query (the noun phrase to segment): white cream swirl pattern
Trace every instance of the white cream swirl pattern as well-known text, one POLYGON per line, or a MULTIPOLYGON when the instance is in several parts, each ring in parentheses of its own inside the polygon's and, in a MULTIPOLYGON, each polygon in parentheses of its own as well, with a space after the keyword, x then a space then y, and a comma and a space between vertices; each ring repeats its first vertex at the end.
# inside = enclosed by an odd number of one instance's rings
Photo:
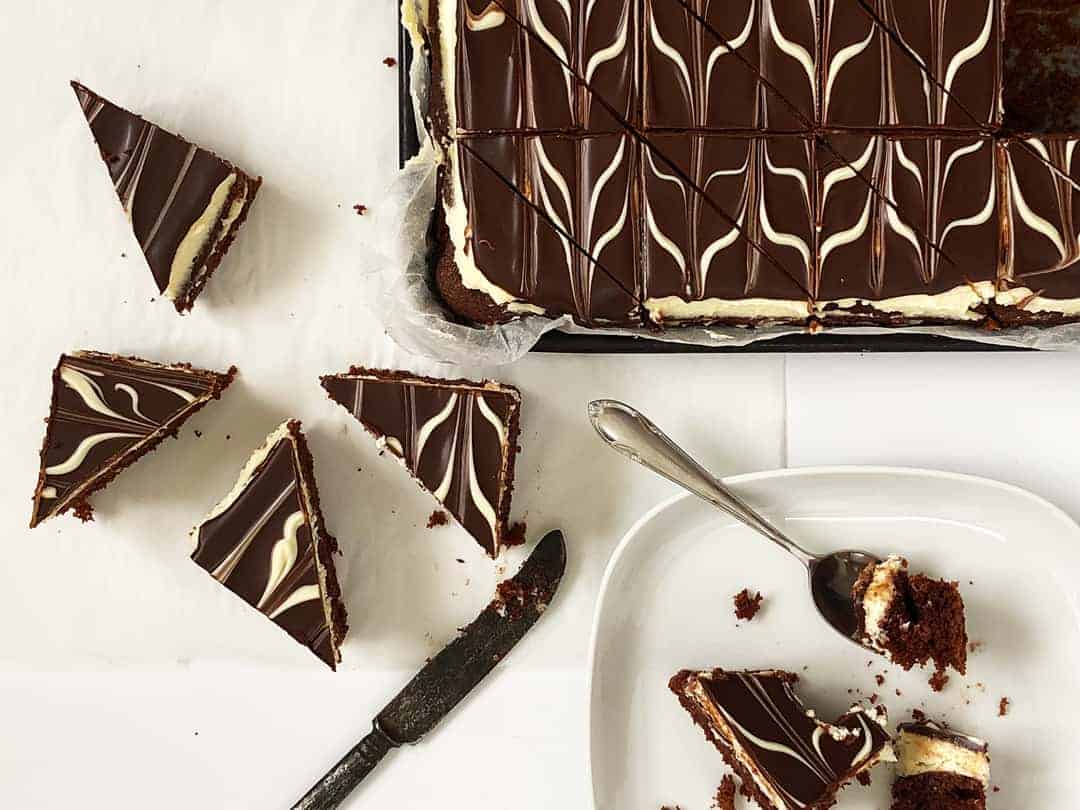
POLYGON ((707 319, 735 316, 743 309, 743 302, 753 300, 766 313, 778 317, 806 317, 807 308, 799 293, 809 281, 815 254, 812 217, 813 205, 809 142, 796 138, 776 142, 767 137, 733 138, 688 135, 657 142, 657 150, 674 149, 685 161, 679 161, 686 175, 676 174, 661 165, 652 148, 645 147, 643 199, 647 233, 646 262, 643 284, 647 296, 645 304, 654 320, 707 319), (771 307, 758 290, 764 264, 775 275, 788 276, 788 296, 771 307), (680 276, 677 287, 657 257, 656 249, 670 257, 680 276), (781 142, 796 148, 784 150, 784 159, 774 153, 781 142), (790 158, 801 151, 803 163, 797 166, 790 158), (681 216, 667 209, 681 202, 681 216), (799 211, 798 223, 789 218, 792 211, 799 211))
POLYGON ((54 376, 54 406, 50 417, 43 457, 41 485, 35 501, 34 524, 71 506, 88 490, 104 485, 111 473, 141 455, 143 448, 160 440, 169 426, 182 421, 208 399, 210 373, 174 368, 158 364, 89 352, 62 356, 54 376))
POLYGON ((512 474, 511 422, 515 420, 518 406, 516 391, 489 383, 446 382, 403 376, 386 380, 376 372, 357 372, 323 378, 323 384, 331 397, 344 407, 385 445, 394 447, 396 456, 423 487, 431 493, 493 557, 499 553, 507 530, 502 500, 504 484, 512 474))
POLYGON ((337 650, 338 640, 326 588, 327 572, 332 570, 332 562, 320 553, 320 543, 328 555, 335 545, 315 524, 317 510, 314 480, 302 459, 302 436, 297 422, 286 422, 272 433, 246 464, 235 486, 192 533, 196 544, 191 558, 217 580, 276 623, 333 668, 339 658, 337 650))
POLYGON ((694 718, 720 740, 718 746, 731 752, 760 792, 778 808, 793 810, 816 805, 857 774, 892 755, 889 739, 881 723, 871 718, 861 707, 855 706, 834 724, 821 723, 793 692, 794 677, 773 671, 715 672, 681 673, 672 681, 672 688, 693 706, 694 718))

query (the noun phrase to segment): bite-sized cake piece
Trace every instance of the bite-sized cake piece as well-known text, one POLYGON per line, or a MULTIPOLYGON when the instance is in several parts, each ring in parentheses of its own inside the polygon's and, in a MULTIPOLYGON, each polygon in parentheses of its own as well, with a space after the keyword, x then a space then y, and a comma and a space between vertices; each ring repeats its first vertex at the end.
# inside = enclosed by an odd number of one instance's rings
POLYGON ((984 810, 986 803, 985 791, 989 783, 990 761, 987 742, 946 729, 932 722, 924 721, 900 724, 894 746, 898 761, 895 781, 893 785, 891 810, 984 810))
POLYGON ((998 142, 999 160, 1006 174, 1005 195, 1008 240, 1004 250, 1001 286, 995 297, 995 315, 1004 323, 1063 323, 1080 319, 1080 157, 1075 156, 1080 137, 1063 135, 1005 139, 998 142))
POLYGON ((1004 63, 1007 79, 1004 90, 1005 130, 1012 132, 1080 132, 1080 106, 1075 102, 1080 95, 1080 77, 1074 67, 1076 43, 1080 41, 1080 6, 1073 0, 1009 0, 1005 5, 1005 22, 1004 63))
POLYGON ((218 396, 233 380, 237 369, 222 373, 194 368, 185 364, 162 364, 146 360, 91 351, 80 351, 61 357, 53 373, 52 396, 30 524, 31 528, 50 517, 71 510, 83 520, 93 519, 89 496, 109 483, 122 470, 153 449, 167 436, 174 435, 188 418, 218 396))
POLYGON ((251 176, 216 155, 156 126, 135 114, 117 106, 77 82, 71 82, 105 162, 122 205, 160 292, 182 313, 189 310, 230 247, 257 194, 263 178, 251 176))
POLYGON ((672 677, 669 687, 741 780, 743 786, 763 810, 820 810, 833 806, 839 789, 881 761, 893 760, 891 741, 880 720, 858 705, 833 723, 820 722, 793 692, 799 676, 787 672, 772 670, 735 672, 717 669, 703 672, 684 670, 672 677))
POLYGON ((509 542, 509 520, 519 428, 521 397, 517 388, 491 381, 447 380, 418 376, 401 371, 353 367, 346 373, 321 377, 321 382, 329 397, 350 411, 384 448, 401 460, 420 485, 432 494, 494 559, 509 542))
POLYGON ((966 672, 967 644, 964 603, 956 582, 931 579, 921 574, 909 575, 907 559, 893 554, 880 563, 867 565, 851 590, 858 621, 857 640, 884 655, 905 669, 933 661, 938 673, 936 690, 944 683, 944 672, 949 666, 962 674, 966 672))
POLYGON ((275 430, 248 460, 233 488, 191 533, 195 544, 192 559, 223 584, 278 625, 297 641, 304 645, 334 670, 341 660, 340 647, 347 630, 347 619, 332 556, 339 549, 336 539, 328 533, 320 507, 312 460, 299 421, 289 420, 275 430))

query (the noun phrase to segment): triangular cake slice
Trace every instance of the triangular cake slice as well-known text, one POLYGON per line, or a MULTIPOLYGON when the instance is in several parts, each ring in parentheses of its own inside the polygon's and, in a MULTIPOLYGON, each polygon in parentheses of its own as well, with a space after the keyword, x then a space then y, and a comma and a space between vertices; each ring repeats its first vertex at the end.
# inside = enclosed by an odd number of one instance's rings
POLYGON ((520 393, 516 388, 491 381, 446 380, 412 375, 405 372, 354 367, 348 373, 321 377, 321 382, 331 398, 350 411, 378 440, 380 444, 400 459, 425 490, 429 491, 494 559, 509 542, 508 523, 519 429, 520 393))
POLYGON ((71 82, 112 179, 115 188, 160 291, 182 313, 189 310, 233 242, 261 185, 262 177, 252 177, 216 155, 156 126, 135 114, 117 106, 77 82, 71 82))
POLYGON ((763 810, 823 810, 834 805, 839 789, 881 761, 894 761, 890 738, 880 721, 858 705, 833 723, 822 722, 803 704, 793 690, 799 676, 778 670, 728 671, 717 669, 703 672, 684 670, 672 677, 669 687, 741 780, 743 788, 763 810))
POLYGON ((180 425, 210 401, 219 397, 235 376, 235 367, 223 374, 182 364, 167 365, 136 358, 89 351, 62 355, 54 371, 51 403, 30 524, 32 528, 47 518, 71 510, 84 521, 93 518, 88 497, 108 484, 119 472, 156 447, 166 436, 175 436, 180 425))
POLYGON ((321 511, 312 460, 299 421, 289 420, 275 430, 248 460, 233 488, 191 533, 195 543, 192 559, 225 586, 269 618, 334 670, 341 659, 340 647, 347 629, 347 617, 332 557, 339 548, 336 539, 327 532, 321 511))

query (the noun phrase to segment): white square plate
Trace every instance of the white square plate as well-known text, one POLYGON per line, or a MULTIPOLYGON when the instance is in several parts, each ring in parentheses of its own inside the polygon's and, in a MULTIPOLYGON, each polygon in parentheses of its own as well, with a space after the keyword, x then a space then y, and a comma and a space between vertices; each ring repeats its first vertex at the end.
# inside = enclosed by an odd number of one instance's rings
MULTIPOLYGON (((969 638, 981 644, 969 657, 967 678, 954 675, 944 691, 935 695, 927 685, 930 670, 904 672, 842 638, 823 623, 814 610, 801 566, 784 552, 695 497, 678 496, 649 511, 624 537, 608 565, 595 615, 591 654, 588 718, 588 755, 595 807, 601 810, 655 810, 664 804, 706 809, 727 767, 667 688, 668 678, 680 668, 782 668, 801 674, 800 695, 826 720, 840 715, 858 695, 879 694, 890 712, 890 728, 917 708, 989 741, 992 758, 991 808, 1073 806, 1080 780, 1078 664, 1080 660, 1080 527, 1059 509, 1026 491, 996 482, 953 474, 890 468, 839 467, 785 470, 735 477, 725 482, 812 551, 856 547, 881 555, 901 552, 918 572, 960 581, 966 605, 969 638), (763 610, 751 623, 735 621, 731 597, 745 586, 765 594, 763 610), (1000 697, 1012 700, 1008 716, 997 716, 1000 697)), ((875 768, 870 790, 854 785, 842 792, 838 807, 847 810, 887 808, 892 766, 875 768)))

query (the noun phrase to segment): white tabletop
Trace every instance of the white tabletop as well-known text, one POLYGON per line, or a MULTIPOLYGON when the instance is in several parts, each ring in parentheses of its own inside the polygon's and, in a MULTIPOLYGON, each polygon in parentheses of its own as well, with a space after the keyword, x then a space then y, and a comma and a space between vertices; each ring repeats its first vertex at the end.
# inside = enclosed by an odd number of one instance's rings
POLYGON ((514 516, 528 520, 530 539, 559 526, 569 540, 570 568, 553 610, 473 697, 419 747, 396 754, 349 800, 347 807, 579 808, 590 801, 584 768, 584 662, 598 584, 611 548, 639 515, 673 489, 600 447, 583 418, 587 400, 608 395, 634 402, 720 475, 797 464, 865 462, 941 467, 1000 477, 1030 487, 1080 516, 1074 422, 1080 406, 1079 358, 1056 356, 736 357, 530 357, 508 369, 442 367, 399 351, 383 333, 364 273, 389 221, 378 216, 380 196, 397 169, 396 72, 381 61, 396 52, 395 3, 219 2, 152 3, 106 0, 91 4, 42 0, 10 6, 0 18, 0 67, 7 113, 0 131, 0 254, 8 282, 2 336, 7 355, 0 502, 6 533, 0 577, 0 806, 28 810, 71 807, 284 808, 367 730, 371 717, 415 669, 490 598, 495 581, 521 561, 521 548, 493 566, 459 528, 424 529, 433 504, 320 390, 316 376, 359 363, 447 375, 495 375, 526 393, 514 516), (301 417, 312 444, 326 519, 344 547, 339 569, 352 625, 341 672, 330 672, 188 561, 186 531, 231 483, 246 456, 281 419, 301 417), (180 319, 157 295, 67 82, 73 78, 265 176, 267 182, 237 243, 191 315, 180 319), (94 500, 98 520, 86 526, 68 517, 26 530, 52 366, 61 350, 95 348, 242 371, 238 384, 94 500), (370 216, 355 216, 353 203, 369 205, 370 216))

